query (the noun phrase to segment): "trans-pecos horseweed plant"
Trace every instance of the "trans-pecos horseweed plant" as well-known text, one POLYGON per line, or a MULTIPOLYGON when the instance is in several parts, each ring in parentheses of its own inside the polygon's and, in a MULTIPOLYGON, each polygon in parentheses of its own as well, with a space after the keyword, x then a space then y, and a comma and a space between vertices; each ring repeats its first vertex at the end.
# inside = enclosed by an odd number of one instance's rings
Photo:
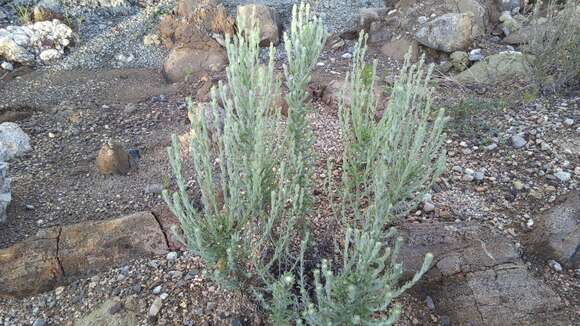
POLYGON ((388 325, 396 321, 402 309, 391 302, 415 283, 428 270, 432 257, 428 254, 421 269, 412 280, 399 285, 404 270, 398 256, 401 240, 393 229, 385 230, 385 226, 401 213, 401 207, 417 198, 440 172, 444 157, 442 150, 442 131, 444 120, 442 112, 433 122, 428 120, 431 91, 428 87, 429 73, 425 73, 423 65, 410 65, 407 59, 382 119, 376 123, 373 118, 379 104, 373 93, 376 65, 365 65, 364 37, 360 39, 353 60, 353 69, 346 82, 352 100, 349 105, 341 102, 340 113, 344 151, 342 179, 336 184, 329 182, 339 195, 334 211, 343 222, 345 236, 339 257, 326 257, 315 270, 306 270, 306 253, 313 244, 307 228, 299 228, 312 207, 314 157, 313 136, 307 116, 308 112, 306 88, 316 61, 327 38, 321 21, 312 14, 308 5, 294 6, 290 31, 284 37, 288 63, 284 67, 288 116, 286 124, 282 124, 279 110, 273 109, 275 93, 280 87, 274 75, 274 48, 270 46, 268 63, 264 65, 260 62, 259 33, 255 22, 238 21, 238 34, 234 37, 226 37, 226 48, 230 64, 227 70, 227 87, 222 84, 212 91, 212 112, 209 118, 189 99, 188 105, 192 119, 190 149, 195 185, 201 194, 200 205, 195 204, 183 172, 179 144, 176 136, 168 153, 177 185, 176 192, 164 191, 163 196, 172 211, 180 220, 185 242, 191 250, 202 258, 212 277, 222 286, 245 290, 255 294, 275 325, 307 324, 312 325, 388 325), (223 105, 223 112, 218 106, 218 98, 223 105))

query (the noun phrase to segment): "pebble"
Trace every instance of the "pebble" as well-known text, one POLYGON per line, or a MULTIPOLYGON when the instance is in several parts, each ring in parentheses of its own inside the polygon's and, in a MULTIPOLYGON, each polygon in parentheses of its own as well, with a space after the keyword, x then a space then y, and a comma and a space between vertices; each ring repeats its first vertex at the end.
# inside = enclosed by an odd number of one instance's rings
POLYGON ((344 53, 341 57, 344 59, 350 59, 352 58, 352 54, 348 52, 346 53, 344 53))
POLYGON ((549 260, 548 264, 554 271, 558 272, 562 272, 563 269, 561 265, 557 261, 553 260, 549 260))
POLYGON ((564 120, 564 124, 568 126, 572 126, 573 125, 575 121, 573 119, 569 118, 568 118, 564 120))
POLYGON ((113 315, 117 313, 122 309, 122 305, 118 302, 116 302, 110 307, 109 311, 109 314, 113 315))
POLYGON ((148 311, 148 316, 151 318, 156 318, 159 313, 161 309, 162 305, 162 299, 158 297, 153 302, 148 311))
POLYGON ((37 319, 33 322, 32 326, 45 326, 46 324, 45 320, 41 319, 37 319))
POLYGON ((483 181, 485 177, 485 174, 482 172, 478 171, 473 174, 474 179, 477 181, 483 181))
POLYGON ((169 252, 166 257, 167 260, 170 261, 175 261, 178 257, 178 253, 176 252, 169 252))
POLYGON ((463 176, 462 179, 462 180, 466 182, 470 182, 474 180, 474 176, 469 174, 467 174, 463 176))
POLYGON ((162 300, 166 300, 169 296, 169 294, 167 293, 162 293, 160 296, 160 297, 162 300))
POLYGON ((429 296, 426 297, 426 301, 427 307, 431 310, 435 310, 435 305, 432 298, 429 296))
POLYGON ((524 185, 521 181, 517 180, 516 180, 514 181, 513 182, 513 186, 515 190, 520 191, 524 189, 524 185))
POLYGON ((571 173, 563 171, 559 171, 559 172, 554 173, 554 176, 560 180, 562 182, 568 182, 571 178, 571 173))
POLYGON ((523 137, 518 135, 515 135, 510 138, 511 143, 514 148, 519 149, 523 147, 527 144, 527 142, 523 137))
POLYGON ((155 287, 152 291, 153 294, 157 294, 156 295, 161 293, 162 287, 163 286, 159 285, 155 287))
POLYGON ((474 49, 469 52, 469 60, 472 61, 479 61, 483 59, 483 55, 481 51, 481 49, 474 49))
POLYGON ((161 194, 164 188, 162 184, 150 184, 145 187, 144 192, 147 194, 161 194))
POLYGON ((496 149, 497 149, 498 145, 495 143, 493 143, 489 145, 484 148, 488 151, 492 151, 496 149))
POLYGON ((0 66, 1 68, 5 70, 10 71, 14 70, 14 69, 13 65, 9 62, 4 61, 0 66))
POLYGON ((429 202, 425 202, 423 205, 423 211, 427 213, 432 211, 435 210, 435 205, 433 203, 429 202))

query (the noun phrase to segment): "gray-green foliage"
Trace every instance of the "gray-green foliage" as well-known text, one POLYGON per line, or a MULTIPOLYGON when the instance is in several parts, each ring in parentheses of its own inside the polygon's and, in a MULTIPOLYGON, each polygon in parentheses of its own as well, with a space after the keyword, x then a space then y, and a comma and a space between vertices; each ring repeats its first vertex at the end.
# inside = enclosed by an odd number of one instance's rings
POLYGON ((255 22, 238 21, 239 33, 235 38, 226 37, 226 48, 230 64, 227 70, 228 88, 220 83, 218 91, 212 90, 213 119, 206 119, 205 114, 194 111, 196 106, 189 99, 188 106, 192 115, 198 117, 192 121, 191 158, 195 174, 195 181, 201 192, 201 208, 192 204, 182 172, 179 144, 175 136, 169 154, 179 190, 171 195, 167 191, 163 194, 171 209, 180 219, 187 243, 191 250, 201 256, 214 277, 222 284, 235 287, 256 287, 273 281, 271 271, 283 272, 295 265, 289 247, 291 241, 298 232, 297 223, 307 209, 306 198, 310 182, 311 140, 300 135, 310 135, 309 126, 305 118, 305 86, 309 81, 311 70, 320 52, 325 35, 320 22, 311 15, 307 5, 295 10, 290 36, 285 36, 290 60, 285 69, 288 89, 289 115, 287 127, 284 132, 285 142, 276 141, 276 129, 279 125, 279 110, 273 107, 274 92, 280 88, 274 75, 275 48, 270 47, 268 64, 260 65, 259 28, 255 22), (220 125, 218 95, 224 107, 223 129, 220 125))
POLYGON ((352 72, 347 77, 344 92, 349 94, 351 99, 348 105, 342 100, 339 104, 339 112, 344 150, 342 164, 342 180, 337 190, 341 196, 339 216, 347 216, 350 209, 357 221, 365 218, 365 211, 360 209, 360 205, 367 201, 376 204, 370 207, 376 210, 377 225, 384 224, 394 217, 404 214, 422 197, 419 193, 426 190, 443 171, 446 157, 442 147, 445 118, 441 109, 434 120, 430 122, 432 89, 429 85, 432 67, 425 69, 422 59, 418 64, 411 65, 407 56, 398 80, 391 90, 390 99, 380 120, 375 123, 375 113, 380 106, 374 92, 376 76, 376 61, 371 65, 365 63, 366 46, 362 33, 354 53, 352 72))
MULTIPOLYGON (((298 6, 293 6, 290 34, 284 33, 284 40, 288 63, 284 68, 286 84, 288 91, 285 97, 288 107, 286 142, 289 167, 289 172, 295 185, 306 191, 312 188, 311 183, 313 160, 313 137, 308 118, 309 108, 306 104, 309 95, 306 89, 310 80, 312 70, 322 50, 327 36, 321 21, 311 13, 309 5, 302 3, 298 6)), ((309 202, 305 202, 303 207, 307 208, 309 202)))
POLYGON ((534 84, 541 92, 555 92, 565 88, 571 83, 577 85, 580 78, 580 8, 575 0, 562 1, 548 1, 545 9, 546 17, 541 16, 542 3, 536 3, 529 28, 529 39, 523 49, 534 84))
POLYGON ((292 323, 314 325, 391 325, 397 321, 402 308, 392 301, 416 283, 428 269, 432 261, 432 254, 427 254, 421 268, 412 279, 399 285, 404 270, 398 254, 402 239, 397 236, 394 227, 385 232, 385 227, 415 202, 442 171, 445 158, 443 147, 443 128, 446 120, 441 110, 434 121, 430 121, 430 103, 432 91, 429 85, 431 69, 425 70, 423 63, 412 65, 406 60, 400 76, 391 91, 391 98, 382 119, 376 123, 374 116, 380 106, 374 94, 376 75, 376 63, 372 65, 365 64, 366 48, 362 34, 353 57, 353 70, 346 80, 344 92, 349 94, 350 103, 340 102, 340 117, 344 151, 342 165, 342 178, 338 185, 330 184, 329 194, 335 191, 339 193, 341 203, 336 205, 336 214, 340 216, 346 232, 341 248, 342 255, 325 260, 312 272, 305 270, 303 262, 307 242, 303 242, 299 280, 295 282, 293 276, 287 274, 273 285, 272 318, 275 325, 286 325, 292 323), (308 277, 313 280, 309 286, 308 277))
POLYGON ((226 37, 226 48, 230 64, 227 69, 228 87, 220 83, 219 88, 212 90, 212 117, 208 119, 189 99, 188 106, 193 116, 190 152, 196 186, 201 192, 200 206, 195 205, 190 196, 188 182, 182 172, 181 152, 176 136, 168 152, 178 188, 175 192, 164 191, 164 198, 181 223, 188 247, 201 257, 213 277, 223 286, 250 289, 269 313, 275 325, 307 324, 312 325, 389 324, 397 320, 402 309, 391 301, 414 284, 428 268, 432 257, 428 254, 423 266, 409 282, 398 285, 404 269, 398 258, 400 240, 394 230, 385 231, 385 227, 419 197, 441 171, 444 158, 442 148, 443 112, 433 121, 429 121, 431 90, 428 85, 430 70, 426 73, 423 64, 411 65, 406 61, 399 80, 392 89, 391 99, 381 120, 375 123, 374 116, 379 104, 373 92, 377 66, 365 64, 366 49, 361 38, 353 59, 353 70, 346 82, 352 101, 349 106, 341 102, 340 113, 344 149, 342 177, 338 184, 330 183, 328 188, 339 194, 340 203, 333 205, 345 231, 345 240, 339 246, 342 253, 339 257, 328 257, 314 270, 307 270, 306 261, 319 258, 306 256, 313 243, 307 229, 298 228, 310 208, 307 197, 312 195, 313 138, 307 118, 306 89, 312 69, 323 46, 326 35, 320 21, 311 14, 307 4, 294 8, 290 34, 284 37, 289 60, 284 69, 287 89, 288 121, 282 133, 274 131, 281 126, 279 111, 273 108, 273 93, 280 87, 274 76, 274 48, 270 47, 268 64, 260 65, 258 26, 248 29, 245 21, 238 21, 239 32, 234 38, 226 37), (223 104, 223 128, 218 106, 218 96, 223 104), (293 248, 291 243, 301 243, 300 249, 293 248))

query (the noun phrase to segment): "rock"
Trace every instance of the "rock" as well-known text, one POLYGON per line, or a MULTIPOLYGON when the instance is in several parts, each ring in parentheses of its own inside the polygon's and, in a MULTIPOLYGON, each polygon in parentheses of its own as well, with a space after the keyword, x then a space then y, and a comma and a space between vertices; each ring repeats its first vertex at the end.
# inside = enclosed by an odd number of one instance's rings
POLYGON ((174 251, 173 251, 169 253, 168 253, 166 257, 167 260, 170 261, 175 261, 177 259, 178 255, 178 253, 174 251))
POLYGON ((64 8, 59 0, 41 0, 36 4, 32 10, 32 17, 35 22, 46 21, 52 21, 53 19, 64 20, 64 8))
POLYGON ((561 171, 557 171, 559 172, 554 173, 554 175, 559 181, 564 183, 570 181, 571 177, 571 173, 569 172, 561 171))
POLYGON ((467 69, 469 64, 469 57, 467 53, 463 51, 454 51, 450 56, 450 61, 454 69, 460 72, 461 72, 467 69))
POLYGON ((130 167, 129 156, 128 154, 121 144, 112 142, 107 143, 103 144, 97 156, 96 160, 96 164, 97 168, 101 174, 106 175, 116 174, 121 175, 128 173, 130 167))
POLYGON ((520 0, 495 0, 497 3, 501 11, 508 11, 510 12, 517 8, 521 8, 522 6, 522 1, 520 0))
POLYGON ((474 14, 473 20, 472 37, 475 38, 484 35, 491 30, 491 21, 495 13, 495 8, 488 3, 488 0, 445 0, 445 6, 450 12, 461 13, 465 13, 470 12, 474 14))
POLYGON ((178 0, 176 6, 176 15, 164 15, 160 20, 160 35, 163 45, 169 48, 178 47, 187 47, 199 49, 204 49, 206 43, 212 40, 211 35, 235 34, 235 19, 228 15, 227 11, 223 5, 214 0, 178 0))
POLYGON ((148 311, 148 317, 151 318, 156 318, 160 311, 162 307, 162 299, 158 297, 153 301, 153 302, 148 311))
POLYGON ((70 27, 62 23, 59 20, 55 19, 51 21, 41 21, 30 25, 22 26, 9 26, 0 29, 0 56, 10 61, 32 66, 35 63, 44 63, 62 57, 65 48, 71 43, 72 37, 72 31, 70 27))
POLYGON ((4 162, 0 162, 0 224, 6 222, 8 218, 7 215, 7 209, 12 200, 11 193, 11 180, 7 174, 8 164, 4 162))
POLYGON ((549 266, 555 271, 558 272, 562 272, 562 266, 557 261, 551 260, 549 261, 548 262, 549 266))
POLYGON ((435 210, 435 205, 431 202, 424 202, 423 205, 423 211, 427 213, 431 212, 435 210))
POLYGON ((59 258, 65 275, 87 275, 121 265, 132 259, 166 254, 168 250, 164 235, 155 217, 150 212, 143 212, 116 219, 100 222, 89 222, 63 227, 59 240, 59 258))
POLYGON ((499 20, 501 23, 500 27, 503 32, 506 36, 508 36, 515 32, 516 32, 521 29, 522 25, 525 20, 526 19, 520 16, 513 17, 509 11, 504 11, 499 18, 499 20))
POLYGON ((156 286, 152 291, 153 294, 158 295, 160 294, 162 290, 162 286, 160 285, 158 286, 156 286))
POLYGON ((0 249, 0 296, 4 295, 20 297, 26 296, 46 291, 56 287, 60 282, 64 275, 57 258, 58 239, 60 228, 50 228, 52 229, 43 230, 36 235, 5 249, 0 249))
POLYGON ((240 16, 248 25, 251 21, 252 15, 254 15, 254 18, 259 25, 260 29, 260 46, 267 47, 271 44, 276 45, 279 43, 280 37, 279 25, 277 20, 276 11, 272 8, 265 5, 255 4, 249 4, 247 5, 241 5, 237 7, 237 15, 239 20, 240 16))
POLYGON ((574 120, 570 118, 566 118, 564 121, 564 123, 566 126, 570 126, 574 125, 575 121, 574 120))
POLYGON ((46 324, 45 320, 43 319, 37 319, 33 322, 32 326, 45 326, 46 324))
POLYGON ((49 63, 61 57, 61 53, 59 53, 59 51, 55 49, 49 49, 41 52, 39 55, 40 60, 44 63, 49 63))
POLYGON ((426 273, 417 287, 431 297, 438 314, 448 316, 450 325, 503 325, 508 315, 511 323, 526 324, 530 323, 551 324, 568 323, 559 319, 558 311, 564 303, 552 289, 530 273, 520 255, 516 246, 502 234, 489 227, 475 223, 444 223, 414 224, 409 223, 399 227, 401 236, 405 239, 401 247, 400 257, 404 257, 405 273, 409 277, 419 269, 427 252, 433 253, 435 258, 430 270, 426 273))
POLYGON ((558 261, 567 267, 574 268, 580 268, 580 254, 578 254, 578 248, 580 248, 580 191, 574 191, 566 197, 562 203, 557 205, 541 214, 538 218, 535 218, 535 229, 524 239, 530 253, 534 255, 547 260, 552 259, 558 261))
POLYGON ((517 52, 507 53, 507 52, 488 56, 475 64, 465 71, 455 76, 456 81, 463 82, 485 84, 492 84, 526 78, 529 74, 529 67, 523 55, 517 52))
POLYGON ((10 71, 14 70, 14 69, 13 65, 9 62, 4 61, 0 66, 1 68, 5 70, 10 71))
POLYGON ((379 21, 386 16, 387 12, 387 8, 359 8, 359 29, 367 32, 368 33, 371 29, 371 23, 379 21))
POLYGON ((172 49, 164 63, 163 68, 163 72, 166 79, 171 82, 183 81, 187 77, 193 78, 204 73, 222 71, 226 67, 228 60, 225 50, 217 46, 213 46, 203 50, 185 47, 172 49))
POLYGON ((135 312, 123 307, 120 303, 112 299, 108 299, 98 306, 88 315, 75 322, 74 326, 138 326, 138 320, 136 312, 135 312))
POLYGON ((150 184, 145 187, 144 192, 148 194, 159 194, 163 192, 164 186, 161 184, 150 184))
POLYGON ((472 61, 480 61, 483 59, 483 55, 481 49, 474 49, 469 52, 469 60, 472 61))
POLYGON ((444 14, 425 24, 415 35, 416 40, 420 43, 428 47, 438 50, 450 53, 468 48, 472 41, 473 13, 469 12, 460 14, 452 13, 444 14))
POLYGON ((30 143, 30 139, 28 135, 15 123, 11 122, 5 122, 0 124, 0 152, 4 152, 5 154, 4 160, 10 160, 15 157, 19 157, 32 150, 30 143))
POLYGON ((383 55, 393 59, 402 61, 405 57, 408 52, 411 51, 411 60, 414 62, 418 60, 419 56, 419 49, 417 41, 407 39, 402 37, 401 39, 390 41, 383 45, 380 50, 383 55))
POLYGON ((143 43, 146 46, 158 46, 162 43, 158 34, 148 34, 144 36, 143 43))
POLYGON ((497 143, 493 143, 489 145, 484 148, 488 151, 492 151, 494 150, 498 147, 497 143))
POLYGON ((522 136, 518 135, 513 135, 510 139, 511 144, 514 148, 519 149, 524 147, 527 143, 527 142, 522 136))
POLYGON ((90 222, 62 227, 55 227, 43 230, 36 235, 5 249, 0 249, 0 296, 11 296, 22 297, 43 292, 65 284, 81 276, 87 276, 125 263, 133 259, 165 254, 168 250, 164 235, 154 216, 147 211, 116 219, 99 222, 90 222))
POLYGON ((485 174, 482 172, 478 171, 473 174, 474 180, 479 181, 483 181, 485 177, 485 174))

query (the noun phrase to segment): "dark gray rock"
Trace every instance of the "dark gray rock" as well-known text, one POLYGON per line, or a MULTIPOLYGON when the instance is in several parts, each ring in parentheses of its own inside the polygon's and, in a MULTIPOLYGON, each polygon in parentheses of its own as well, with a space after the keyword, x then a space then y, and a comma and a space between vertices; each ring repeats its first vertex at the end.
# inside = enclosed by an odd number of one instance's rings
POLYGON ((535 220, 536 225, 534 229, 527 237, 524 242, 527 246, 528 250, 531 254, 547 260, 556 260, 566 267, 575 268, 580 268, 580 229, 580 191, 574 191, 566 197, 562 203, 545 212, 535 220))
POLYGON ((527 269, 516 246, 503 235, 489 227, 474 223, 457 224, 445 223, 432 223, 430 224, 407 224, 400 227, 400 232, 405 241, 401 249, 400 257, 404 257, 405 270, 408 276, 419 269, 425 254, 430 251, 435 257, 432 266, 415 289, 424 295, 428 295, 432 298, 438 314, 448 316, 450 325, 504 325, 507 320, 512 324, 545 324, 549 319, 549 324, 570 323, 557 312, 564 304, 554 291, 540 280, 535 278, 527 269))

